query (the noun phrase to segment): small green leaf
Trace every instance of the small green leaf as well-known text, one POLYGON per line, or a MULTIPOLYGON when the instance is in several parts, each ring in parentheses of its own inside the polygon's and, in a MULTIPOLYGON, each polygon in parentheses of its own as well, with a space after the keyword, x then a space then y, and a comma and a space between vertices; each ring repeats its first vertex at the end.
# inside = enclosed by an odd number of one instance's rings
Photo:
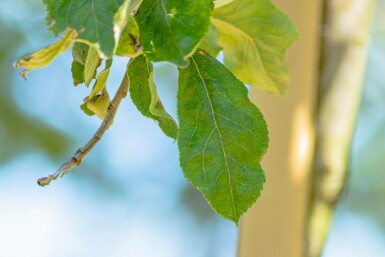
POLYGON ((164 108, 158 96, 156 88, 153 79, 153 68, 151 63, 147 62, 145 57, 142 55, 130 61, 127 71, 128 77, 130 81, 130 95, 133 102, 141 113, 145 116, 153 119, 157 122, 164 133, 171 138, 177 139, 178 133, 178 127, 175 121, 167 112, 164 108))
POLYGON ((78 62, 72 62, 71 69, 72 76, 73 80, 73 84, 76 86, 84 82, 84 65, 83 65, 78 62))
POLYGON ((101 62, 100 58, 96 49, 92 47, 90 47, 87 54, 84 70, 84 82, 86 86, 88 86, 92 80, 94 78, 95 78, 96 73, 96 69, 97 69, 101 62))
POLYGON ((85 64, 88 53, 89 47, 88 45, 83 43, 75 42, 72 51, 73 60, 71 69, 73 80, 73 82, 75 86, 79 84, 84 83, 84 72, 85 64))
POLYGON ((105 89, 106 83, 109 75, 111 64, 112 66, 112 59, 111 59, 106 62, 106 66, 104 70, 99 73, 94 86, 88 98, 91 99, 96 95, 101 92, 105 89))
POLYGON ((47 16, 46 21, 50 29, 54 34, 58 34, 70 27, 79 33, 77 40, 79 41, 86 42, 95 47, 103 58, 107 58, 112 56, 116 44, 114 39, 113 22, 115 13, 118 11, 119 7, 123 4, 124 0, 62 0, 43 0, 47 10, 47 16))
POLYGON ((180 70, 178 98, 177 100, 180 131, 178 142, 181 166, 185 176, 193 185, 201 191, 214 210, 222 216, 237 223, 240 217, 256 200, 260 194, 265 180, 264 173, 259 164, 268 147, 268 133, 266 124, 262 115, 256 106, 252 104, 248 98, 248 92, 245 86, 238 80, 223 65, 203 51, 199 51, 193 57, 188 68, 180 70))
POLYGON ((219 40, 218 34, 214 26, 210 25, 210 28, 208 34, 204 37, 200 43, 199 47, 207 52, 212 56, 216 57, 222 49, 218 42, 219 40))
POLYGON ((144 53, 149 61, 168 61, 182 67, 188 65, 187 58, 193 54, 200 41, 204 36, 208 30, 210 24, 209 20, 213 4, 213 0, 144 0, 136 17, 141 33, 140 40, 144 48, 144 53))
POLYGON ((104 88, 101 94, 95 96, 91 99, 90 99, 86 102, 88 110, 89 110, 94 113, 101 119, 103 120, 107 115, 108 113, 108 109, 110 102, 110 98, 108 93, 105 88, 104 88))
POLYGON ((81 109, 88 115, 92 115, 96 114, 100 119, 104 119, 108 112, 108 108, 110 101, 108 93, 106 89, 106 84, 109 74, 112 63, 112 59, 106 60, 106 66, 104 70, 99 73, 96 80, 92 90, 89 96, 85 100, 85 104, 81 105, 81 109))
POLYGON ((90 46, 86 44, 78 42, 75 42, 73 46, 72 53, 73 61, 77 62, 81 64, 85 65, 88 54, 88 49, 89 51, 90 46))
POLYGON ((114 28, 115 38, 116 42, 119 42, 122 33, 125 28, 130 21, 130 20, 135 14, 138 10, 143 0, 125 0, 123 4, 120 7, 114 16, 114 28))
POLYGON ((80 107, 80 108, 86 115, 90 116, 94 116, 95 114, 95 113, 88 109, 87 104, 87 102, 83 103, 80 107))
POLYGON ((223 48, 225 57, 225 64, 239 79, 248 84, 253 85, 272 93, 281 94, 285 91, 288 81, 288 75, 287 68, 285 64, 285 53, 288 47, 299 38, 297 31, 293 22, 280 10, 273 5, 270 0, 236 0, 228 4, 214 10, 211 21, 218 31, 220 39, 220 44, 223 48))
POLYGON ((117 46, 116 54, 120 56, 125 56, 129 57, 134 58, 142 53, 142 47, 139 41, 139 29, 135 19, 131 17, 121 35, 121 36, 118 47, 117 46))
POLYGON ((18 59, 14 65, 16 68, 23 67, 25 69, 19 73, 26 80, 26 75, 29 71, 37 69, 42 68, 48 65, 60 54, 66 51, 72 46, 73 40, 77 35, 76 31, 72 30, 68 30, 66 34, 59 41, 44 48, 43 48, 36 52, 31 54, 27 54, 18 59))

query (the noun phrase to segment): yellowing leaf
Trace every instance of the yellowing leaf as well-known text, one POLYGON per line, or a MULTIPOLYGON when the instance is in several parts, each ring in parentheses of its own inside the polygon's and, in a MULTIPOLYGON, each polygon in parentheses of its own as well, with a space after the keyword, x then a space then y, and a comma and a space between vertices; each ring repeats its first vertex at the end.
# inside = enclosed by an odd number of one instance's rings
POLYGON ((108 113, 108 109, 110 102, 110 98, 108 92, 104 89, 102 92, 102 94, 95 96, 87 101, 87 108, 94 113, 101 119, 103 120, 107 115, 108 113))
POLYGON ((125 0, 123 4, 120 6, 118 10, 114 16, 114 30, 115 42, 119 42, 122 33, 125 28, 130 21, 130 20, 133 16, 140 6, 143 0, 125 0))
POLYGON ((119 42, 119 44, 116 50, 116 54, 120 56, 125 56, 129 57, 134 58, 140 55, 141 54, 143 49, 139 41, 139 29, 137 24, 134 18, 132 17, 131 17, 125 28, 122 33, 119 42))
POLYGON ((84 82, 87 87, 95 76, 97 67, 100 65, 100 60, 98 52, 94 47, 90 47, 88 51, 84 69, 84 82))
POLYGON ((110 69, 112 62, 112 60, 108 60, 110 61, 107 61, 106 68, 98 74, 98 76, 94 86, 88 98, 91 99, 96 95, 104 90, 106 85, 107 80, 109 75, 110 69))
POLYGON ((232 1, 234 0, 215 0, 215 7, 217 8, 227 4, 231 2, 232 1))
POLYGON ((57 42, 39 50, 39 51, 31 54, 27 54, 21 57, 14 65, 16 68, 21 67, 25 69, 19 73, 24 79, 28 79, 26 76, 29 71, 45 67, 53 61, 57 56, 63 52, 67 51, 71 46, 73 42, 73 39, 77 36, 77 32, 74 30, 68 30, 64 37, 57 42))
POLYGON ((282 94, 285 90, 288 82, 288 75, 287 68, 285 64, 285 53, 287 48, 299 38, 297 31, 293 22, 280 10, 273 5, 270 0, 235 0, 227 5, 214 9, 211 21, 218 31, 220 39, 219 43, 223 48, 225 59, 225 66, 231 70, 239 79, 248 84, 255 86, 272 93, 282 94))

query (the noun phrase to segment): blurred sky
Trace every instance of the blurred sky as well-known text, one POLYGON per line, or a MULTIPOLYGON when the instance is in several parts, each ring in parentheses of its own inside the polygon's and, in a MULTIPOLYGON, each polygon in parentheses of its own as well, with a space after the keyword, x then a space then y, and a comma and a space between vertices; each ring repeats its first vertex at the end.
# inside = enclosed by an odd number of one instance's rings
MULTIPOLYGON (((0 0, 0 222, 0 257, 7 257, 100 257, 110 256, 171 257, 236 257, 237 227, 214 214, 199 194, 185 180, 179 167, 177 147, 173 141, 162 134, 154 121, 141 116, 127 97, 123 102, 112 127, 88 157, 83 165, 47 187, 41 188, 36 185, 36 178, 52 173, 79 147, 83 145, 99 126, 101 121, 94 117, 85 116, 79 107, 90 90, 83 86, 73 87, 70 74, 71 52, 63 54, 48 67, 30 73, 28 82, 24 81, 12 67, 12 63, 22 54, 35 50, 55 40, 45 28, 43 7, 40 0, 0 0)), ((337 211, 331 235, 325 250, 324 257, 385 257, 385 171, 385 132, 385 79, 382 75, 385 68, 385 15, 384 8, 379 8, 373 35, 362 107, 355 139, 352 160, 352 184, 337 211)), ((156 65, 155 78, 163 104, 175 118, 176 70, 170 64, 156 65)), ((116 59, 107 85, 110 90, 115 91, 124 72, 127 59, 116 59)))

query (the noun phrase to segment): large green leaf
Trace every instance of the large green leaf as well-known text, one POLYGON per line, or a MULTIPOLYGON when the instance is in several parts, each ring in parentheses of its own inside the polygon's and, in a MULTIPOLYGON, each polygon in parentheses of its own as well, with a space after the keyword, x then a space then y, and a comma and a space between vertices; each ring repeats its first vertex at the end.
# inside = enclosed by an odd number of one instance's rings
POLYGON ((142 4, 136 17, 141 32, 140 41, 144 48, 144 53, 150 61, 168 61, 176 64, 179 66, 186 66, 188 63, 187 58, 191 56, 202 38, 208 30, 210 22, 209 20, 214 0, 143 0, 142 4))
POLYGON ((68 28, 74 29, 78 31, 78 40, 87 42, 97 48, 103 57, 112 57, 115 45, 113 28, 114 24, 113 20, 115 14, 124 1, 125 0, 43 0, 47 10, 47 24, 53 33, 58 34, 68 28))
POLYGON ((282 94, 285 90, 288 82, 288 74, 284 59, 286 50, 289 46, 299 38, 297 31, 293 22, 280 10, 273 5, 270 0, 236 0, 228 4, 214 10, 211 21, 218 31, 220 38, 220 44, 223 48, 225 56, 225 64, 239 79, 248 84, 257 86, 269 92, 282 94))
POLYGON ((201 191, 214 210, 224 217, 237 223, 240 217, 256 200, 260 194, 265 180, 264 173, 259 164, 268 146, 268 133, 266 124, 262 115, 256 106, 252 104, 248 98, 248 92, 245 86, 228 71, 223 65, 203 51, 200 51, 194 55, 188 68, 180 70, 178 98, 178 115, 180 122, 180 132, 178 140, 181 165, 186 178, 201 191))
POLYGON ((158 96, 156 88, 153 79, 153 68, 151 63, 147 62, 146 58, 142 55, 129 62, 127 72, 130 83, 130 95, 133 102, 141 113, 145 116, 153 119, 157 122, 164 133, 171 138, 177 139, 178 133, 178 127, 175 121, 165 110, 158 96))

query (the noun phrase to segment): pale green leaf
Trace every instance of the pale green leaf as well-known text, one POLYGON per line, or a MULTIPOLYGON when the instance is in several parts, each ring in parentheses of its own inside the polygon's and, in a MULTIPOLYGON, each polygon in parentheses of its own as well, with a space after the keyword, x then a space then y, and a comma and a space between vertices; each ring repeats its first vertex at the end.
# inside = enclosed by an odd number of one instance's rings
POLYGON ((145 116, 153 119, 157 122, 164 133, 171 138, 177 139, 178 133, 178 127, 175 121, 167 112, 164 108, 158 96, 156 88, 153 79, 153 68, 151 63, 147 62, 145 56, 140 56, 129 62, 127 72, 130 83, 130 95, 133 102, 141 113, 145 116))
POLYGON ((114 16, 114 28, 115 38, 116 42, 120 42, 119 41, 123 31, 132 18, 135 14, 139 8, 143 0, 125 0, 123 4, 120 7, 114 16))
POLYGON ((282 94, 286 89, 288 82, 288 72, 285 63, 285 53, 287 48, 299 38, 297 31, 293 22, 280 10, 272 4, 270 0, 236 0, 226 5, 215 9, 213 12, 211 21, 218 31, 220 39, 220 44, 223 48, 225 57, 225 64, 239 79, 248 84, 253 85, 272 93, 282 94))
POLYGON ((87 105, 88 103, 86 102, 84 103, 80 106, 80 108, 86 115, 90 116, 94 116, 95 114, 95 113, 88 109, 87 105))
POLYGON ((215 0, 215 7, 217 8, 227 4, 233 1, 234 0, 215 0))
POLYGON ((112 62, 111 58, 110 60, 108 60, 106 64, 106 68, 99 73, 96 80, 95 84, 89 96, 89 99, 91 99, 96 95, 101 92, 102 92, 106 85, 107 80, 109 75, 110 69, 112 62))
POLYGON ((180 66, 186 66, 188 63, 187 58, 193 54, 197 46, 208 30, 210 22, 209 20, 214 0, 143 0, 142 4, 137 15, 135 17, 138 23, 141 32, 140 41, 143 46, 146 57, 151 61, 168 61, 180 66))
POLYGON ((66 34, 59 41, 44 48, 43 48, 36 52, 31 54, 26 54, 17 60, 14 65, 16 68, 21 67, 25 69, 19 73, 21 76, 26 79, 26 75, 29 71, 42 68, 48 65, 60 54, 66 51, 72 46, 73 40, 77 35, 76 31, 72 30, 68 30, 66 34))
POLYGON ((118 9, 123 4, 124 0, 51 0, 43 0, 47 10, 47 24, 54 34, 58 34, 70 27, 71 28, 77 30, 78 34, 77 40, 88 43, 93 46, 98 50, 102 57, 111 57, 115 48, 114 31, 113 32, 114 22, 114 16, 118 9))
POLYGON ((93 97, 93 98, 88 100, 86 103, 87 109, 96 114, 99 118, 103 120, 107 115, 108 113, 108 109, 110 102, 110 98, 108 92, 105 90, 107 89, 103 89, 102 93, 93 97))
POLYGON ((126 26, 121 35, 118 46, 116 50, 116 54, 120 56, 125 56, 129 57, 134 58, 142 53, 142 47, 139 41, 139 29, 135 19, 132 16, 128 21, 126 26))
POLYGON ((88 86, 96 74, 96 70, 100 64, 101 61, 99 57, 98 52, 95 48, 91 47, 90 47, 87 54, 84 70, 84 82, 86 86, 88 86))
POLYGON ((256 200, 260 194, 265 180, 264 173, 260 166, 260 162, 268 147, 268 132, 264 118, 256 106, 252 104, 248 98, 248 92, 245 86, 237 79, 218 61, 203 51, 199 51, 193 57, 188 69, 180 69, 178 100, 178 115, 180 123, 180 132, 178 140, 181 166, 185 176, 193 185, 201 191, 214 210, 222 216, 237 223, 240 217, 256 200))

